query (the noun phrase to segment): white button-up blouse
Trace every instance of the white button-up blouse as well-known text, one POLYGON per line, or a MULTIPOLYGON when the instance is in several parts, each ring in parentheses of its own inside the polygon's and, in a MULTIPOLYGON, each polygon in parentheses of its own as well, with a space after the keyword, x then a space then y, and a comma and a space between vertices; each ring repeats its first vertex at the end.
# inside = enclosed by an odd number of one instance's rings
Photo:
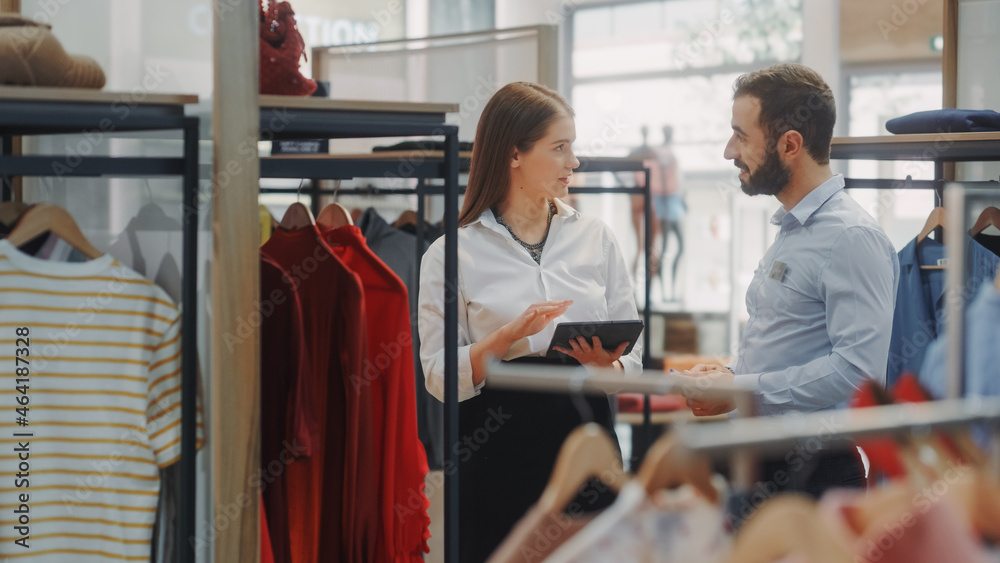
MULTIPOLYGON (((634 298, 633 286, 619 246, 609 227, 597 218, 586 216, 557 199, 557 213, 553 217, 548 238, 538 265, 488 210, 473 222, 458 230, 458 287, 459 401, 478 395, 480 389, 473 384, 470 346, 517 317, 532 304, 541 301, 573 299, 569 309, 540 332, 516 342, 505 355, 504 360, 533 355, 544 356, 556 325, 562 322, 633 320, 639 318, 634 298)), ((428 391, 440 400, 444 401, 444 236, 430 246, 421 262, 418 328, 420 339, 420 355, 428 391)), ((641 339, 628 355, 620 358, 626 377, 641 374, 641 339)))

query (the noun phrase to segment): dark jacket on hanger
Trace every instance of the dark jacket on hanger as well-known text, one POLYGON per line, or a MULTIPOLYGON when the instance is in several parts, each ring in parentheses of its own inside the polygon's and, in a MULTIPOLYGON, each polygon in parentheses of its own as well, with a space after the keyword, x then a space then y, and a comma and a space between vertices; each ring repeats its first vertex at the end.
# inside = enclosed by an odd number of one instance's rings
MULTIPOLYGON (((923 363, 928 345, 935 340, 943 326, 943 317, 946 306, 945 291, 945 270, 920 270, 921 265, 936 265, 938 259, 944 258, 944 244, 929 238, 917 245, 915 238, 899 252, 900 277, 896 298, 887 370, 887 385, 894 385, 902 372, 918 373, 923 363)), ((997 270, 1000 259, 972 238, 966 235, 968 262, 966 266, 964 294, 966 302, 970 301, 984 281, 989 281, 997 270)))

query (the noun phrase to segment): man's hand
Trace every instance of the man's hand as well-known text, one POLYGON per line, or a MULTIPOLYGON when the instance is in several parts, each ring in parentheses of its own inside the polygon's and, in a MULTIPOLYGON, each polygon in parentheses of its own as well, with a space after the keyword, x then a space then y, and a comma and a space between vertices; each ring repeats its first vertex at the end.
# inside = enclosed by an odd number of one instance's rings
POLYGON ((710 400, 705 398, 703 391, 716 387, 732 387, 734 382, 734 374, 729 370, 723 367, 712 365, 699 364, 684 374, 692 378, 691 386, 684 393, 687 400, 687 404, 696 416, 713 416, 728 413, 736 408, 734 400, 730 399, 719 400, 715 399, 710 400))

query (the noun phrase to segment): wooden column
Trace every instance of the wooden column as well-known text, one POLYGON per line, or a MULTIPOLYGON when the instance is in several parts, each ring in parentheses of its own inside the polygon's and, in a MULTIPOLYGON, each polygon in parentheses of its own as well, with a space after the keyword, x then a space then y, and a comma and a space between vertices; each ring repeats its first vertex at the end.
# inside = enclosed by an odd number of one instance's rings
MULTIPOLYGON (((959 31, 958 18, 958 0, 945 0, 944 6, 943 23, 942 78, 943 93, 942 108, 957 108, 958 54, 959 31)), ((954 181, 956 176, 955 172, 956 164, 952 162, 945 162, 943 166, 943 175, 945 180, 954 181)))
MULTIPOLYGON (((23 201, 23 185, 21 177, 14 177, 11 184, 12 190, 12 201, 19 202, 23 201)), ((9 13, 20 13, 20 0, 0 0, 0 12, 9 13)), ((18 155, 22 154, 21 137, 13 137, 12 144, 12 155, 18 155)))
POLYGON ((214 157, 213 200, 213 311, 212 426, 214 513, 214 554, 216 563, 255 563, 259 561, 259 489, 253 486, 250 474, 259 466, 259 321, 257 305, 259 298, 258 216, 259 166, 256 150, 245 151, 247 142, 255 148, 259 133, 258 84, 258 3, 245 0, 215 0, 213 128, 214 157))
POLYGON ((943 108, 955 108, 957 103, 958 43, 959 30, 958 21, 958 0, 945 0, 943 19, 943 39, 942 64, 943 108))

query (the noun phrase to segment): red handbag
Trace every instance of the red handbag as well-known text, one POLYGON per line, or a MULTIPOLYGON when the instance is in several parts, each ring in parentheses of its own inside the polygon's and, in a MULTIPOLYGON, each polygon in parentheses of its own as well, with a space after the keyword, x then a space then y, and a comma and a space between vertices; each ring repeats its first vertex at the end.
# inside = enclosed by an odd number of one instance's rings
POLYGON ((296 26, 293 10, 287 1, 278 2, 270 0, 268 8, 264 8, 264 0, 260 0, 259 23, 259 43, 260 47, 259 60, 259 90, 261 94, 309 96, 316 90, 316 83, 302 74, 299 69, 299 59, 305 55, 305 43, 296 26))

